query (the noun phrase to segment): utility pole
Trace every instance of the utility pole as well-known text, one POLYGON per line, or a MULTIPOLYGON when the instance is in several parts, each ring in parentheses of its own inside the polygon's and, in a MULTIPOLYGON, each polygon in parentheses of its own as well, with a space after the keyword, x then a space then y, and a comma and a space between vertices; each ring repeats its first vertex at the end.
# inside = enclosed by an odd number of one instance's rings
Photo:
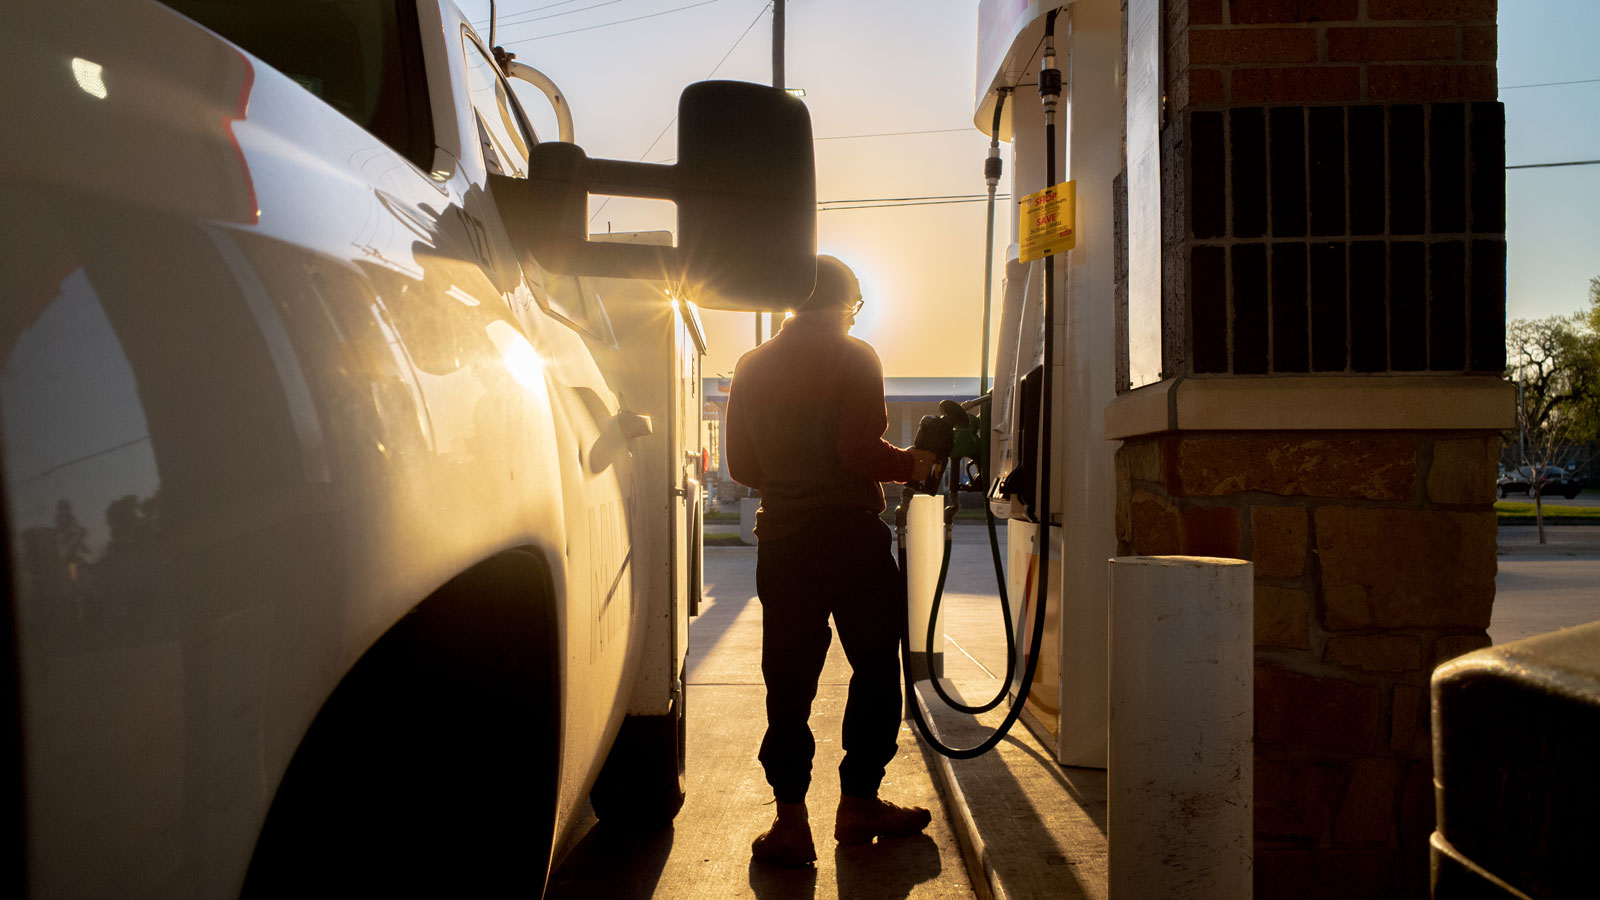
POLYGON ((773 15, 772 74, 773 86, 782 89, 786 88, 784 66, 785 24, 785 0, 773 0, 773 15))
MULTIPOLYGON (((785 89, 784 57, 785 35, 785 0, 773 0, 772 59, 772 81, 774 88, 785 89)), ((758 347, 763 342, 763 313, 757 312, 755 316, 755 343, 758 347)))

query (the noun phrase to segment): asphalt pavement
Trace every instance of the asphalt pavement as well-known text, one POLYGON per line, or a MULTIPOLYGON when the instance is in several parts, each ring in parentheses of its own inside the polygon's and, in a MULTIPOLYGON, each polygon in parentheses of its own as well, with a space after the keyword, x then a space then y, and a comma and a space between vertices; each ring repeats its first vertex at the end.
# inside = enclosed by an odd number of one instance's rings
POLYGON ((1533 526, 1501 527, 1498 539, 1499 556, 1495 599, 1489 633, 1492 641, 1497 644, 1600 619, 1600 526, 1546 526, 1544 543, 1538 541, 1538 529, 1533 526))

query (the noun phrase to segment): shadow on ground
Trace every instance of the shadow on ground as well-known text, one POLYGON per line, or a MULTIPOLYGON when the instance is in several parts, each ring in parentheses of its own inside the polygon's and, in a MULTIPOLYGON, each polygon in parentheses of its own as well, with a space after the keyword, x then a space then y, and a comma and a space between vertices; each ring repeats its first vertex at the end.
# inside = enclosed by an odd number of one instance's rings
POLYGON ((647 900, 654 895, 674 843, 674 829, 670 826, 654 832, 640 833, 627 831, 600 823, 591 828, 561 861, 546 891, 546 900, 585 900, 601 896, 622 900, 647 900))
POLYGON ((934 840, 925 834, 857 846, 836 845, 834 857, 840 900, 905 900, 915 886, 938 877, 942 871, 939 850, 934 840))
MULTIPOLYGON (((833 861, 837 879, 837 897, 841 900, 905 900, 917 885, 937 878, 943 870, 937 843, 925 833, 911 837, 856 846, 835 845, 833 861)), ((749 883, 758 900, 812 900, 816 893, 817 867, 785 868, 752 860, 749 866, 749 883)))

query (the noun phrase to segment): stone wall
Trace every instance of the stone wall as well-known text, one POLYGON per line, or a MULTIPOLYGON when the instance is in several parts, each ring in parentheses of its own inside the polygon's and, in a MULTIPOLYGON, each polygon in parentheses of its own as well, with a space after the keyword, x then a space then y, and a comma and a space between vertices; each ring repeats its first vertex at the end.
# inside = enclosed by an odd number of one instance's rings
MULTIPOLYGON (((1107 434, 1124 442, 1116 454, 1118 552, 1133 555, 1191 554, 1252 559, 1256 564, 1256 897, 1426 898, 1433 812, 1427 685, 1436 664, 1486 644, 1496 568, 1494 482, 1501 429, 1511 426, 1511 398, 1500 378, 1504 365, 1504 111, 1496 99, 1496 0, 1162 0, 1164 99, 1161 121, 1162 381, 1132 391, 1119 361, 1119 397, 1107 410, 1107 434)), ((1126 297, 1127 266, 1117 265, 1118 297, 1126 297)))
POLYGON ((1499 435, 1481 432, 1195 432, 1131 438, 1117 452, 1119 553, 1131 555, 1189 554, 1251 559, 1255 564, 1256 719, 1256 897, 1427 897, 1427 838, 1434 826, 1427 688, 1431 668, 1454 656, 1486 645, 1496 568, 1493 502, 1499 435))

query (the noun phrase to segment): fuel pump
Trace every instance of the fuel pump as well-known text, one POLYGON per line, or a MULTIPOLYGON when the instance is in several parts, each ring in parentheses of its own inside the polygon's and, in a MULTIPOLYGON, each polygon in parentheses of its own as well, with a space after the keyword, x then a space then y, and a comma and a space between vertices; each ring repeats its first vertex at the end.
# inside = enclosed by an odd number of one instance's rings
MULTIPOLYGON (((906 530, 906 510, 916 491, 936 495, 946 471, 950 472, 947 504, 944 508, 945 541, 926 636, 926 659, 934 659, 935 631, 951 554, 953 518, 959 506, 959 495, 962 491, 985 493, 987 486, 987 443, 983 438, 989 427, 989 398, 985 396, 963 405, 947 399, 939 404, 939 415, 925 416, 920 422, 913 446, 935 453, 935 461, 926 480, 920 485, 907 485, 903 491, 896 518, 898 530, 906 530), (964 460, 968 465, 966 473, 956 472, 956 462, 964 460)), ((949 707, 968 714, 979 714, 998 706, 1006 697, 1015 676, 1015 638, 992 512, 987 515, 1007 648, 1007 667, 1000 689, 992 699, 980 705, 966 705, 950 696, 936 678, 930 679, 935 691, 949 707)), ((901 570, 905 572, 906 562, 902 536, 901 570)))
MULTIPOLYGON (((948 400, 941 402, 938 416, 924 416, 912 446, 933 452, 937 460, 923 484, 904 487, 895 517, 902 579, 907 570, 907 523, 910 501, 917 491, 936 495, 943 477, 949 472, 949 499, 944 510, 944 549, 925 641, 927 657, 932 659, 936 625, 951 554, 952 533, 961 479, 950 468, 954 460, 967 459, 971 467, 966 489, 987 492, 989 479, 986 433, 990 410, 990 394, 964 405, 948 400)), ((1040 377, 1036 393, 1038 409, 1036 429, 1025 438, 1034 445, 1027 487, 1032 489, 1033 503, 1028 507, 1038 525, 1039 569, 1030 647, 1037 649, 1043 640, 1050 565, 1049 552, 1051 455, 1048 451, 1052 399, 1051 378, 1040 377)), ((1040 655, 1035 651, 1026 658, 1018 697, 995 732, 976 746, 956 749, 941 742, 933 733, 918 704, 910 704, 913 719, 927 744, 949 758, 969 759, 989 751, 1005 737, 1022 712, 1040 655)), ((1059 8, 1046 14, 1043 60, 1037 80, 1045 116, 1046 184, 1055 184, 1055 116, 1062 89, 1062 74, 1056 63, 1053 31, 1059 8)), ((971 706, 954 701, 935 677, 929 678, 940 699, 955 710, 975 715, 994 708, 1007 696, 1015 675, 1015 641, 992 510, 984 503, 1007 637, 1007 675, 998 694, 985 704, 971 706)), ((1044 326, 1042 373, 1054 371, 1054 256, 1045 256, 1041 310, 1044 326)), ((996 137, 984 170, 989 189, 989 241, 986 271, 992 271, 993 202, 1000 171, 996 137)), ((910 660, 913 646, 908 620, 904 623, 902 665, 907 688, 915 684, 910 660)), ((996 104, 993 134, 998 135, 1005 94, 1002 90, 996 104)), ((987 337, 988 310, 986 277, 985 341, 987 337)))

